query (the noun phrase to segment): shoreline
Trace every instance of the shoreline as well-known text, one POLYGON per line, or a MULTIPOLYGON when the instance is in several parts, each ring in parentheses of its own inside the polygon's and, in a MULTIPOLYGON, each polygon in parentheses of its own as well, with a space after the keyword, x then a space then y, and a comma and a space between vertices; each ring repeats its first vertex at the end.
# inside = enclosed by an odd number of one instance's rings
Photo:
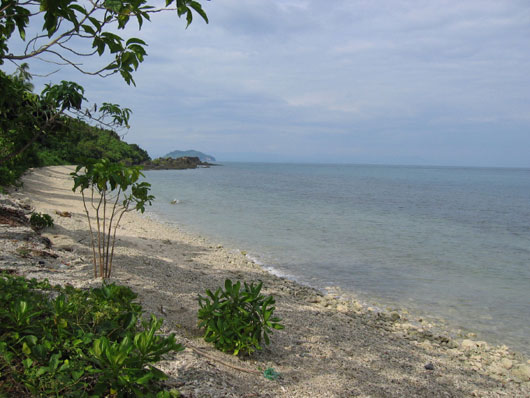
MULTIPOLYGON (((456 340, 426 325, 412 325, 411 315, 392 311, 370 311, 357 300, 346 300, 335 294, 322 295, 318 290, 272 274, 248 258, 241 251, 226 249, 221 245, 146 216, 127 214, 118 232, 114 273, 111 281, 130 286, 138 294, 145 311, 166 318, 165 331, 177 333, 177 340, 186 346, 203 350, 218 360, 249 369, 273 367, 282 374, 281 380, 274 382, 231 368, 202 356, 189 349, 164 362, 163 369, 185 397, 206 396, 261 397, 300 397, 317 396, 330 397, 363 396, 382 397, 419 396, 530 396, 530 360, 504 347, 496 347, 470 338, 456 340), (287 328, 272 335, 270 346, 246 359, 220 353, 201 339, 201 333, 196 326, 197 294, 222 285, 225 278, 264 281, 264 294, 273 294, 277 301, 277 313, 287 328)), ((65 266, 27 270, 28 276, 48 277, 52 283, 69 283, 78 287, 99 285, 101 280, 92 278, 90 250, 87 244, 87 225, 80 196, 71 191, 72 184, 65 165, 34 170, 24 177, 24 188, 11 196, 23 200, 28 197, 34 210, 52 215, 56 225, 42 234, 52 241, 54 249, 65 266), (54 211, 70 211, 71 218, 58 216, 54 211)))
POLYGON ((453 340, 463 340, 468 339, 481 341, 491 347, 506 346, 509 351, 515 353, 520 357, 530 361, 530 351, 524 351, 514 347, 504 341, 495 334, 487 334, 477 331, 471 326, 463 324, 457 325, 458 318, 450 319, 440 314, 435 315, 418 306, 407 306, 406 303, 396 302, 364 292, 358 292, 336 285, 317 286, 294 275, 276 268, 272 265, 260 261, 248 253, 249 247, 240 248, 233 244, 224 242, 219 238, 214 238, 200 232, 189 230, 180 226, 175 222, 162 220, 164 216, 146 207, 146 213, 140 216, 171 228, 176 228, 182 233, 194 238, 203 240, 214 246, 222 246, 233 253, 241 253, 250 261, 254 263, 265 271, 279 278, 288 280, 296 284, 312 289, 323 295, 341 302, 353 302, 355 308, 362 309, 363 312, 380 313, 384 316, 395 317, 397 313, 401 319, 419 329, 427 328, 434 334, 449 336, 453 340))

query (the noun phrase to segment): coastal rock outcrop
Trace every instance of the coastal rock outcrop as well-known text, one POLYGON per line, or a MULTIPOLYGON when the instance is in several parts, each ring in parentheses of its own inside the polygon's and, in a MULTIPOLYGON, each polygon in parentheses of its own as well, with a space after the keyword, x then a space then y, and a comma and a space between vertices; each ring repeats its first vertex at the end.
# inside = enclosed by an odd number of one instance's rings
POLYGON ((175 169, 179 170, 186 169, 195 169, 199 167, 203 167, 207 168, 215 164, 201 161, 199 157, 181 157, 176 159, 168 157, 166 158, 159 158, 141 163, 145 170, 164 170, 175 169))

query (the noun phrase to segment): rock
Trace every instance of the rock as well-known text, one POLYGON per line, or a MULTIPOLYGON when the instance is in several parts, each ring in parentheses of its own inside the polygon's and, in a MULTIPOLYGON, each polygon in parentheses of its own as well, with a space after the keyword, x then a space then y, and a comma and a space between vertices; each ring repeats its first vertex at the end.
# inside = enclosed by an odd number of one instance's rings
POLYGON ((60 211, 56 210, 55 213, 60 216, 62 217, 66 217, 71 218, 72 216, 72 214, 70 212, 66 211, 60 211))
POLYGON ((188 156, 184 156, 176 159, 170 157, 160 158, 143 162, 142 165, 145 170, 154 170, 177 169, 194 169, 198 167, 207 167, 215 165, 210 163, 201 161, 199 157, 188 156))
POLYGON ((522 364, 512 369, 512 374, 518 379, 523 382, 530 381, 530 366, 522 364))
POLYGON ((432 344, 429 340, 425 340, 423 341, 419 343, 418 342, 418 346, 420 346, 426 349, 428 349, 432 348, 432 344))
POLYGON ((396 312, 392 312, 390 315, 390 319, 395 322, 396 321, 400 319, 401 318, 399 314, 396 312))
POLYGON ((477 341, 466 339, 464 339, 461 343, 461 347, 466 350, 473 350, 485 348, 487 345, 487 343, 483 341, 477 341))
POLYGON ((500 363, 504 368, 508 370, 512 368, 513 367, 513 363, 510 359, 506 358, 503 358, 500 363))
POLYGON ((58 245, 54 247, 56 248, 54 249, 64 251, 71 252, 73 251, 73 247, 68 245, 58 245))
POLYGON ((348 306, 344 304, 339 304, 339 306, 338 304, 336 308, 337 310, 338 311, 344 313, 348 312, 349 310, 348 306))
POLYGON ((501 364, 497 363, 494 363, 489 366, 488 365, 487 372, 490 374, 504 375, 507 371, 506 370, 501 364))
POLYGON ((465 349, 471 349, 475 347, 476 346, 474 341, 468 339, 464 339, 461 343, 461 347, 465 349))
POLYGON ((423 366, 425 367, 424 368, 427 370, 432 370, 430 371, 434 370, 434 366, 432 362, 430 362, 423 366))

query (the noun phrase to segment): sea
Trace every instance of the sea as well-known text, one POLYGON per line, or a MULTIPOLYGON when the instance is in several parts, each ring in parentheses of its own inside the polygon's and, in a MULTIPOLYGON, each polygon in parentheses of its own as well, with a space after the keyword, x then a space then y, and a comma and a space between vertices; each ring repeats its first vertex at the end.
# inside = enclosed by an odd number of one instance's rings
POLYGON ((156 200, 148 212, 157 219, 203 236, 232 249, 244 251, 249 257, 274 273, 320 289, 336 288, 378 308, 400 309, 441 320, 452 329, 473 332, 480 338, 494 344, 504 344, 526 355, 530 355, 530 169, 359 165, 253 163, 224 163, 216 167, 187 170, 145 171, 156 200))

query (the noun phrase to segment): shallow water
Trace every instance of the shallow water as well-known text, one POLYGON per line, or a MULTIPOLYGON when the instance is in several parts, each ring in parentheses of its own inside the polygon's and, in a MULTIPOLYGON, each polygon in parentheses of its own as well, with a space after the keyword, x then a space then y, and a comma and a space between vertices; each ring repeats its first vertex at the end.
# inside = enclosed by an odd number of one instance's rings
POLYGON ((500 169, 390 166, 227 163, 220 167, 179 171, 150 171, 145 173, 157 199, 150 211, 162 219, 247 252, 261 263, 279 273, 316 287, 338 286, 366 300, 392 304, 445 319, 453 326, 475 331, 483 338, 495 343, 503 343, 528 354, 530 344, 530 169, 500 169), (174 198, 179 202, 174 205, 169 204, 174 198))

